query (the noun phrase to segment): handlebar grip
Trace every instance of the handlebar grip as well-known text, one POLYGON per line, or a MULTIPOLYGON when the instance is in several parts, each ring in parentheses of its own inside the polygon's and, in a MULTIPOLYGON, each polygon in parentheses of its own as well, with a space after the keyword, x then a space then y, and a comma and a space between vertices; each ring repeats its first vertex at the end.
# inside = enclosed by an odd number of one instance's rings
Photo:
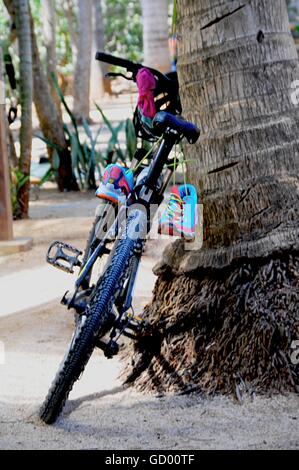
POLYGON ((96 55, 96 60, 104 62, 110 64, 122 67, 128 70, 129 71, 134 72, 142 68, 142 65, 137 63, 108 54, 107 54, 103 52, 97 52, 96 55))

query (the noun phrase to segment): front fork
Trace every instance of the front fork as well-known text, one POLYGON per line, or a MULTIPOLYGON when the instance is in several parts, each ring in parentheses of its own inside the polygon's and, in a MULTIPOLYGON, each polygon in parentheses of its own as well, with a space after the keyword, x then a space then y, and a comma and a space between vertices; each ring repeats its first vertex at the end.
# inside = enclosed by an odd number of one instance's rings
POLYGON ((133 256, 130 262, 129 268, 129 276, 124 285, 121 293, 115 302, 115 308, 113 313, 114 319, 107 331, 107 334, 110 329, 109 339, 105 341, 101 338, 99 338, 96 345, 102 350, 107 358, 111 358, 119 352, 119 348, 118 341, 122 335, 134 340, 137 339, 136 333, 140 332, 144 327, 145 325, 141 318, 136 317, 133 313, 129 313, 129 311, 132 307, 133 294, 143 249, 144 243, 138 243, 133 256))

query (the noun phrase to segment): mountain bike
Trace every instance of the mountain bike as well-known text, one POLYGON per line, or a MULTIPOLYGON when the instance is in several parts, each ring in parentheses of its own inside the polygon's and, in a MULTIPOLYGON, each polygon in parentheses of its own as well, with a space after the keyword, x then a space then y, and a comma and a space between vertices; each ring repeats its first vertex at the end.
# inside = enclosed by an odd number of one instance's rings
MULTIPOLYGON (((71 274, 77 266, 79 271, 73 292, 64 295, 62 303, 75 311, 75 327, 71 342, 39 413, 40 418, 47 424, 53 423, 59 415, 76 380, 78 380, 95 348, 100 348, 108 359, 119 353, 119 340, 122 335, 134 339, 146 327, 142 320, 132 314, 133 291, 139 266, 148 234, 152 226, 153 208, 157 210, 163 200, 163 195, 171 177, 174 167, 171 152, 174 146, 184 138, 192 145, 197 141, 200 133, 197 127, 180 116, 181 111, 177 78, 173 74, 165 75, 154 69, 149 69, 154 75, 156 79, 155 99, 157 112, 153 120, 151 129, 145 126, 136 111, 134 118, 136 134, 148 140, 158 142, 157 151, 152 155, 151 162, 143 178, 139 181, 123 203, 116 205, 108 202, 101 204, 90 233, 84 253, 77 249, 62 242, 53 242, 48 250, 47 261, 52 265, 71 274), (96 264, 102 265, 99 273, 95 268, 96 264)), ((128 75, 110 72, 110 76, 119 75, 129 80, 136 81, 136 75, 143 65, 103 53, 98 52, 95 59, 127 69, 128 75)), ((143 157, 137 149, 134 161, 140 163, 143 157)))

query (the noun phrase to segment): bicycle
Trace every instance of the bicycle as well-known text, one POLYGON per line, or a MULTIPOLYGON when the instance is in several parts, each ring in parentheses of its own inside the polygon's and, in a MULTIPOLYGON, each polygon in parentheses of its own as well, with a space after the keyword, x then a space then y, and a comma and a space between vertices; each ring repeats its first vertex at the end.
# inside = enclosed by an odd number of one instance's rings
MULTIPOLYGON (((126 336, 134 340, 146 327, 143 322, 131 313, 133 290, 140 261, 152 221, 150 208, 157 208, 162 203, 164 194, 174 169, 173 160, 170 155, 174 146, 184 138, 192 145, 198 140, 200 132, 194 124, 186 121, 178 114, 181 110, 178 92, 178 83, 173 74, 167 76, 154 69, 149 69, 154 75, 157 81, 155 96, 157 113, 154 118, 152 129, 146 128, 135 112, 134 118, 136 133, 149 140, 158 142, 158 148, 152 160, 146 175, 142 180, 141 184, 137 184, 124 203, 119 208, 111 203, 103 204, 93 224, 84 254, 75 248, 60 242, 54 242, 50 247, 47 254, 47 261, 52 265, 67 272, 73 272, 75 267, 79 267, 80 271, 75 284, 74 292, 65 294, 61 302, 75 312, 75 328, 71 342, 39 413, 40 418, 47 424, 53 423, 59 415, 75 382, 81 375, 92 353, 96 347, 101 349, 107 358, 115 356, 119 350, 118 340, 122 336, 126 336), (94 267, 96 263, 104 258, 108 258, 102 271, 93 284, 94 267)), ((110 77, 118 75, 136 82, 136 75, 143 65, 103 53, 98 52, 95 59, 125 68, 132 75, 128 76, 118 73, 109 73, 110 77)), ((141 163, 144 156, 137 150, 133 164, 137 162, 141 163)))

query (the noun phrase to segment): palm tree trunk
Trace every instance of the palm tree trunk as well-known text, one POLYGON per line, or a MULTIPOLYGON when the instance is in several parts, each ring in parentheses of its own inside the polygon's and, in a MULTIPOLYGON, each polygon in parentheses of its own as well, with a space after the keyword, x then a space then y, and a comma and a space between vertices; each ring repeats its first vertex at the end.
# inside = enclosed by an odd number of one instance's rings
POLYGON ((18 42, 20 62, 20 78, 19 82, 20 92, 21 116, 20 143, 20 148, 19 169, 27 179, 26 183, 18 190, 18 202, 20 210, 20 218, 28 218, 29 212, 30 167, 31 165, 32 139, 32 97, 33 89, 32 66, 32 53, 31 40, 30 21, 29 4, 28 0, 14 0, 13 4, 15 11, 16 27, 18 42))
POLYGON ((74 77, 74 114, 78 120, 89 119, 90 99, 90 80, 91 64, 92 42, 92 0, 78 0, 78 52, 74 77))
POLYGON ((4 84, 4 67, 2 49, 0 46, 0 241, 12 240, 13 236, 12 216, 12 212, 10 190, 9 167, 9 162, 7 152, 7 146, 6 133, 7 129, 6 124, 5 93, 4 84))
POLYGON ((57 76, 57 67, 56 44, 56 16, 55 7, 56 3, 55 0, 44 0, 42 3, 43 31, 44 44, 46 48, 46 56, 47 76, 50 87, 51 95, 56 107, 58 114, 62 117, 61 108, 61 103, 53 82, 52 75, 57 76))
POLYGON ((93 18, 93 30, 92 51, 91 74, 91 83, 90 88, 91 90, 90 95, 92 100, 94 101, 101 97, 106 93, 110 95, 112 94, 111 83, 109 79, 105 78, 105 75, 108 71, 108 65, 95 60, 95 55, 97 51, 105 51, 105 37, 103 16, 102 5, 102 0, 93 0, 93 9, 94 13, 93 18))
POLYGON ((296 191, 298 163, 298 142, 296 138, 298 125, 298 111, 291 101, 292 83, 298 76, 299 71, 296 51, 289 29, 287 11, 283 0, 234 2, 229 5, 203 9, 203 2, 190 2, 188 9, 185 0, 178 3, 181 16, 179 26, 180 34, 185 38, 180 45, 180 62, 178 68, 181 84, 181 94, 186 118, 195 120, 202 127, 202 137, 197 145, 188 149, 189 158, 194 159, 189 172, 190 180, 201 192, 205 205, 206 238, 203 251, 199 255, 198 262, 206 264, 228 264, 237 256, 259 255, 270 254, 283 246, 290 247, 298 237, 297 219, 292 216, 299 198, 296 191), (192 13, 201 19, 191 38, 187 30, 191 27, 192 13))
POLYGON ((189 163, 189 181, 196 186, 204 207, 204 245, 200 251, 185 251, 184 244, 179 241, 168 247, 155 271, 159 276, 151 304, 146 308, 145 315, 152 325, 155 342, 150 348, 141 341, 137 344, 136 365, 128 379, 143 389, 176 390, 234 393, 242 401, 242 391, 299 390, 299 372, 291 358, 292 343, 299 335, 299 300, 298 289, 299 267, 299 231, 298 227, 299 205, 299 122, 298 109, 292 103, 292 84, 299 76, 298 58, 290 32, 285 0, 235 0, 230 2, 199 0, 178 0, 179 75, 184 116, 201 127, 202 135, 197 145, 186 147, 189 163))
POLYGON ((18 165, 18 159, 16 151, 14 137, 12 132, 7 122, 7 126, 8 144, 8 150, 9 160, 11 167, 17 167, 18 165))
POLYGON ((170 56, 168 44, 169 33, 168 24, 168 1, 164 0, 141 0, 143 21, 143 32, 144 54, 144 61, 145 65, 155 68, 163 72, 170 72, 170 56))

